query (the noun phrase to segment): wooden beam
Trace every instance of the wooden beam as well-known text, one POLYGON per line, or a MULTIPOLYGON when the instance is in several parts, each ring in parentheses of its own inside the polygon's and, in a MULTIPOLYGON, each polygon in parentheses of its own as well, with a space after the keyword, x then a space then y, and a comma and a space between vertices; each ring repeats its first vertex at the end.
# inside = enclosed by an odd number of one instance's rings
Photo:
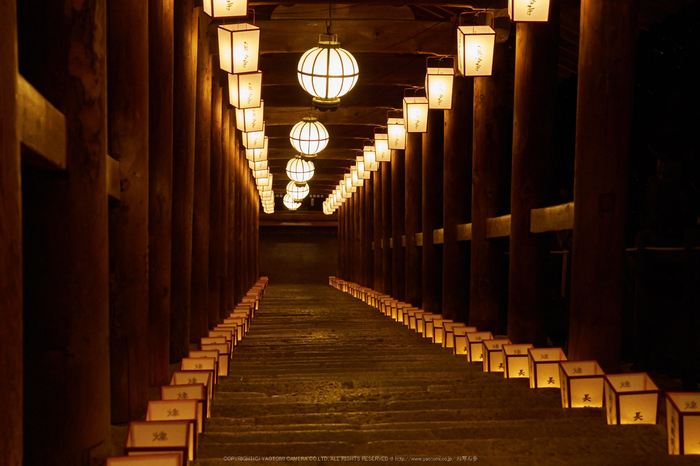
MULTIPOLYGON (((392 106, 388 107, 371 106, 349 108, 343 105, 335 110, 325 112, 313 111, 312 115, 325 125, 342 125, 350 123, 357 125, 363 125, 382 126, 386 125, 387 117, 387 111, 395 106, 399 106, 399 103, 392 103, 392 106)), ((309 115, 309 108, 272 106, 265 104, 265 118, 266 128, 277 125, 281 125, 292 126, 309 115)))
POLYGON ((457 225, 457 241, 470 241, 472 237, 472 223, 462 224, 457 225))
POLYGON ((574 201, 569 203, 531 210, 530 221, 530 233, 538 233, 562 230, 572 230, 574 219, 574 201))
MULTIPOLYGON (((430 6, 449 7, 478 9, 482 10, 488 8, 505 8, 507 4, 505 0, 480 0, 458 1, 432 0, 419 0, 411 1, 389 0, 382 0, 381 4, 385 5, 402 6, 408 5, 411 6, 415 5, 430 6)), ((304 4, 326 6, 330 4, 346 4, 347 0, 336 1, 320 0, 295 0, 293 4, 304 4)), ((280 0, 252 0, 248 3, 252 6, 255 5, 280 5, 280 0)), ((354 0, 353 5, 373 6, 380 2, 374 0, 354 0)))
MULTIPOLYGON (((328 147, 321 152, 320 152, 314 162, 315 163, 322 160, 341 160, 354 161, 356 155, 355 148, 340 148, 328 147)), ((270 148, 268 152, 268 160, 282 159, 287 160, 297 154, 291 144, 287 144, 288 147, 270 148)), ((284 146, 280 142, 279 146, 284 146)), ((360 149, 361 145, 356 148, 360 149)))
MULTIPOLYGON (((338 139, 373 139, 374 137, 374 125, 356 125, 352 123, 342 124, 324 125, 328 131, 331 140, 338 139)), ((266 127, 265 134, 269 139, 270 147, 277 147, 280 139, 284 141, 282 145, 285 147, 292 147, 289 141, 290 131, 294 125, 281 125, 266 127)), ((361 145, 357 148, 362 149, 361 145)))
POLYGON ((443 244, 444 242, 444 228, 439 228, 441 229, 437 229, 433 230, 432 240, 432 244, 434 245, 443 244))
POLYGON ((18 73, 17 78, 17 125, 20 141, 24 149, 23 154, 24 160, 40 167, 55 170, 66 170, 66 125, 65 116, 59 111, 18 73))
POLYGON ((510 235, 510 226, 511 218, 510 214, 503 216, 492 218, 487 219, 487 226, 486 237, 489 238, 506 237, 510 235))
POLYGON ((111 200, 120 201, 120 181, 121 177, 120 172, 120 162, 109 155, 107 155, 106 175, 107 183, 106 191, 109 199, 111 200))
MULTIPOLYGON (((341 106, 345 108, 352 107, 368 107, 372 105, 388 108, 401 107, 405 86, 377 84, 364 84, 360 82, 354 88, 341 98, 341 106)), ((298 83, 292 84, 266 84, 263 77, 262 98, 265 103, 265 109, 276 107, 303 107, 308 117, 308 110, 313 106, 312 96, 302 89, 298 83)))

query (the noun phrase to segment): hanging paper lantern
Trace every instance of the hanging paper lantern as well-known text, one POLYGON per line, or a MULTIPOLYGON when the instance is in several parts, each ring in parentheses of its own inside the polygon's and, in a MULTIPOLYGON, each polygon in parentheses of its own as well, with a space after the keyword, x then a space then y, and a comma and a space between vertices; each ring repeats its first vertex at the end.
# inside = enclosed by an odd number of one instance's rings
POLYGON ((299 208, 301 206, 301 202, 295 201, 290 194, 285 194, 283 200, 283 204, 290 210, 295 210, 299 208))
POLYGON ((247 16, 248 10, 248 0, 203 0, 203 6, 204 12, 208 15, 213 18, 240 17, 247 16))
POLYGON ((312 156, 320 152, 327 146, 329 138, 328 132, 324 125, 319 122, 315 117, 305 117, 302 121, 297 123, 292 129, 290 133, 290 141, 293 147, 302 154, 308 156, 312 156))
POLYGON ((268 138, 266 135, 263 139, 263 147, 255 149, 251 148, 251 149, 246 148, 246 158, 251 162, 258 162, 267 160, 268 148, 268 138))
MULTIPOLYGON (((249 163, 249 168, 254 171, 257 170, 267 169, 268 167, 268 162, 267 159, 255 162, 249 160, 248 165, 249 163)), ((259 149, 252 149, 255 150, 261 150, 259 149)))
POLYGON ((448 110, 452 108, 452 97, 454 74, 455 74, 454 65, 454 58, 450 57, 431 57, 426 60, 427 65, 426 84, 426 92, 428 100, 428 109, 437 109, 448 110))
POLYGON ((306 160, 299 156, 289 160, 286 166, 286 171, 289 178, 297 183, 305 183, 313 177, 315 169, 313 162, 306 160))
POLYGON ((423 133, 427 132, 428 106, 428 99, 424 96, 417 96, 404 96, 403 103, 403 110, 406 132, 411 133, 423 133))
POLYGON ((356 158, 356 165, 357 169, 358 177, 363 180, 367 180, 371 178, 371 173, 365 166, 364 156, 358 155, 356 158))
POLYGON ((490 25, 460 25, 457 30, 457 46, 458 68, 460 72, 463 76, 491 76, 492 72, 493 55, 495 46, 495 31, 490 25))
POLYGON ((363 179, 359 177, 357 166, 350 167, 351 173, 350 172, 351 177, 351 183, 354 188, 361 187, 364 183, 363 179))
POLYGON ((228 74, 229 92, 229 101, 231 105, 239 109, 248 108, 255 108, 261 105, 262 71, 253 71, 255 72, 236 74, 228 74))
POLYGON ((241 137, 243 145, 246 149, 264 149, 265 145, 265 125, 263 121, 262 129, 257 131, 245 132, 241 132, 241 137))
POLYGON ((310 190, 308 184, 304 183, 300 183, 298 184, 291 180, 286 187, 286 192, 296 201, 300 201, 304 199, 309 194, 310 190))
POLYGON ((508 13, 512 22, 547 22, 550 8, 550 0, 509 0, 508 5, 508 13))
POLYGON ((255 179, 262 178, 267 178, 269 174, 269 170, 267 169, 260 169, 262 170, 257 170, 253 171, 253 176, 255 179))
MULTIPOLYGON (((389 117, 387 121, 387 128, 388 134, 387 147, 391 150, 405 150, 406 146, 406 135, 405 122, 403 118, 389 117)), ((388 156, 380 156, 379 152, 377 152, 378 160, 384 162, 390 162, 390 150, 388 156)), ((377 145, 376 137, 375 133, 375 149, 377 145)))
POLYGON ((236 128, 243 132, 261 131, 263 126, 264 103, 262 100, 259 107, 245 108, 244 109, 236 108, 235 112, 236 118, 236 128))
POLYGON ((374 145, 364 145, 363 149, 364 167, 366 171, 372 172, 376 172, 379 168, 379 161, 377 161, 376 153, 374 145))
POLYGON ((254 25, 243 23, 237 24, 226 24, 218 26, 218 38, 220 65, 221 69, 227 72, 236 74, 254 72, 258 71, 260 28, 254 25))

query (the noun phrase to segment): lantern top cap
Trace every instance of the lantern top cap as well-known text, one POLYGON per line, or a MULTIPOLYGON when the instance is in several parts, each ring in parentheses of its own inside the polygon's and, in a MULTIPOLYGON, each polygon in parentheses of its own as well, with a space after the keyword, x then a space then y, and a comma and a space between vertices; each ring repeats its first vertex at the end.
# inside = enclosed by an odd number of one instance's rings
POLYGON ((303 116, 302 121, 307 122, 314 122, 318 121, 317 118, 316 118, 312 116, 307 116, 309 117, 304 117, 303 116))
POLYGON ((338 40, 338 34, 323 33, 325 34, 319 34, 319 38, 318 45, 321 48, 340 48, 340 43, 338 40))
POLYGON ((217 26, 221 29, 231 32, 237 32, 251 30, 258 30, 261 28, 253 24, 245 23, 233 23, 229 24, 224 24, 217 26))

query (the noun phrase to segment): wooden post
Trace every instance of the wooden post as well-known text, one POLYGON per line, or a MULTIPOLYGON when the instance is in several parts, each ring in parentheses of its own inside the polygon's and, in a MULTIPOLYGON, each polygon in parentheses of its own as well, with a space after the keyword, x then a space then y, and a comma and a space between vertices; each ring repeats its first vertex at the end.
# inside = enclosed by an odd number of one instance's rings
POLYGON ((22 226, 22 202, 19 143, 16 125, 17 120, 16 87, 18 73, 16 4, 14 0, 0 2, 0 16, 3 20, 3 26, 0 30, 0 112, 0 207, 0 287, 0 307, 3 311, 3 320, 0 326, 0 355, 4 382, 0 388, 0 418, 5 421, 0 429, 0 446, 6 466, 19 466, 23 464, 23 398, 22 394, 23 380, 23 322, 22 226))
POLYGON ((238 269, 236 285, 237 291, 236 304, 240 303, 248 288, 247 263, 247 250, 246 246, 248 239, 248 214, 249 210, 248 195, 248 177, 249 171, 243 147, 241 148, 237 162, 238 168, 238 191, 237 213, 238 217, 237 234, 237 258, 238 269))
POLYGON ((552 305, 549 287, 548 271, 550 243, 549 235, 530 233, 530 211, 534 208, 546 207, 557 203, 558 189, 553 169, 555 165, 554 130, 556 110, 559 42, 559 15, 558 0, 550 2, 550 14, 548 23, 517 23, 516 42, 511 197, 510 264, 509 276, 507 334, 513 343, 531 343, 536 347, 545 347, 547 336, 544 316, 552 305))
MULTIPOLYGON (((23 1, 18 6, 19 41, 30 60, 22 75, 65 115, 67 143, 67 173, 58 176, 27 167, 22 172, 23 205, 24 335, 31 335, 31 344, 24 344, 24 400, 32 400, 24 403, 24 464, 102 464, 107 456, 110 439, 108 215, 106 187, 107 131, 106 77, 107 47, 106 0, 73 3, 67 11, 63 2, 23 1)), ((4 30, 13 21, 3 16, 4 30)), ((3 165, 13 153, 2 153, 3 165)), ((2 67, 13 65, 4 61, 2 67)), ((3 300, 9 295, 3 290, 3 300)), ((6 406, 12 400, 2 400, 6 406)))
MULTIPOLYGON (((208 324, 210 328, 220 322, 221 290, 221 278, 223 245, 222 214, 221 210, 223 189, 222 111, 223 105, 223 90, 219 79, 214 78, 212 84, 211 133, 210 194, 209 267, 209 299, 208 324)), ((212 68, 218 69, 218 60, 215 55, 212 60, 212 68)))
POLYGON ((373 256, 373 281, 372 288, 378 292, 383 293, 383 275, 382 252, 381 244, 382 236, 382 196, 381 173, 379 170, 372 173, 373 191, 373 241, 374 245, 373 256))
POLYGON ((149 82, 148 74, 142 71, 148 69, 148 4, 137 0, 130 0, 117 3, 108 9, 109 35, 109 105, 109 154, 120 162, 120 201, 109 210, 109 266, 112 283, 110 294, 110 335, 111 423, 119 424, 138 419, 145 414, 148 400, 149 370, 148 362, 149 344, 148 231, 148 216, 149 82))
POLYGON ((700 374, 700 344, 696 338, 700 329, 700 291, 697 285, 700 281, 700 253, 697 249, 700 244, 700 230, 691 228, 685 230, 684 241, 685 249, 683 263, 684 270, 683 297, 683 313, 685 321, 685 330, 681 338, 681 345, 684 363, 682 364, 683 370, 682 377, 683 391, 697 391, 700 374))
POLYGON ((149 234, 148 255, 149 307, 149 385, 154 388, 169 383, 168 372, 170 345, 171 252, 172 208, 173 94, 173 50, 174 0, 149 0, 149 115, 158 115, 149 119, 149 213, 148 224, 149 234))
POLYGON ((391 201, 392 191, 391 167, 390 163, 382 162, 380 164, 382 192, 382 251, 383 255, 382 259, 383 267, 383 292, 388 295, 393 296, 392 266, 392 256, 393 252, 390 246, 390 241, 392 234, 392 203, 391 201))
POLYGON ((353 266, 354 264, 353 283, 361 284, 363 280, 362 271, 362 258, 361 239, 362 235, 363 207, 363 200, 364 194, 362 186, 356 188, 356 192, 352 196, 353 213, 353 266))
POLYGON ((405 156, 405 269, 406 302, 420 308, 422 304, 422 260, 421 249, 416 243, 415 234, 422 231, 422 136, 417 133, 407 133, 405 156))
MULTIPOLYGON (((227 270, 227 310, 226 315, 230 314, 237 303, 236 298, 236 290, 237 270, 236 260, 238 260, 236 243, 237 241, 237 206, 238 192, 237 188, 238 182, 239 162, 239 156, 241 148, 241 144, 238 131, 233 128, 231 130, 229 165, 229 188, 228 211, 228 229, 227 233, 228 253, 227 259, 228 263, 227 270)), ((234 119, 232 116, 231 120, 232 124, 234 119)))
POLYGON ((438 314, 442 313, 442 247, 433 244, 433 231, 442 227, 443 203, 443 182, 444 110, 432 110, 429 115, 427 132, 422 135, 422 229, 423 235, 422 258, 422 307, 425 311, 438 314))
POLYGON ((171 362, 177 362, 188 355, 190 336, 191 279, 194 184, 196 92, 198 11, 194 7, 194 0, 186 0, 175 4, 174 74, 173 169, 172 255, 171 268, 171 327, 170 356, 171 362))
POLYGON ((372 179, 364 180, 364 207, 363 230, 363 243, 364 281, 363 285, 372 289, 373 283, 373 273, 374 275, 372 246, 373 234, 373 188, 372 179))
POLYGON ((457 241, 457 225, 471 222, 471 200, 473 108, 473 78, 455 77, 453 89, 453 108, 445 111, 444 142, 443 199, 443 234, 442 315, 446 318, 464 322, 468 322, 469 310, 470 243, 457 241))
MULTIPOLYGON (((232 283, 233 288, 233 305, 240 303, 242 299, 242 292, 245 281, 243 274, 244 266, 244 258, 242 248, 245 233, 244 229, 245 219, 245 205, 244 198, 245 194, 243 166, 241 162, 244 157, 241 153, 245 151, 241 143, 238 143, 233 162, 235 176, 231 189, 235 191, 235 195, 234 222, 232 228, 234 232, 230 239, 234 251, 232 262, 229 264, 234 266, 234 273, 235 277, 232 283)), ((237 130, 237 140, 241 137, 237 130)))
POLYGON ((345 211, 344 205, 342 205, 337 209, 338 219, 338 251, 337 268, 336 277, 342 279, 343 279, 344 275, 344 250, 345 246, 344 243, 345 239, 344 235, 345 219, 344 215, 345 211))
POLYGON ((211 147, 212 109, 212 58, 209 52, 208 26, 211 18, 198 8, 198 38, 196 94, 195 150, 192 249, 192 263, 190 329, 190 343, 200 343, 200 338, 208 335, 209 321, 209 258, 210 236, 211 147))
POLYGON ((582 0, 581 11, 574 195, 574 241, 572 253, 569 346, 569 360, 596 359, 607 374, 620 371, 621 337, 625 259, 624 229, 626 216, 628 160, 634 76, 633 72, 637 17, 636 0, 623 0, 612 2, 601 0, 582 0))
POLYGON ((391 201, 392 223, 392 236, 393 240, 392 255, 392 296, 399 301, 404 301, 406 293, 405 273, 405 255, 402 245, 402 239, 405 229, 405 151, 391 150, 391 184, 392 188, 391 201))
MULTIPOLYGON (((219 317, 222 319, 229 315, 228 308, 230 291, 228 287, 228 277, 229 269, 228 264, 229 236, 229 213, 230 191, 232 134, 235 134, 235 128, 232 132, 231 127, 232 115, 227 103, 224 102, 222 112, 222 192, 221 213, 222 223, 221 230, 222 234, 221 243, 221 251, 220 300, 219 317)), ((228 100, 225 95, 223 98, 225 102, 228 100)))
POLYGON ((508 108, 508 65, 510 58, 505 44, 497 44, 494 56, 494 67, 492 77, 474 77, 474 109, 472 191, 472 224, 469 323, 481 330, 504 334, 506 330, 507 304, 508 261, 502 240, 486 238, 486 219, 509 213, 510 188, 509 169, 511 154, 512 121, 508 108))

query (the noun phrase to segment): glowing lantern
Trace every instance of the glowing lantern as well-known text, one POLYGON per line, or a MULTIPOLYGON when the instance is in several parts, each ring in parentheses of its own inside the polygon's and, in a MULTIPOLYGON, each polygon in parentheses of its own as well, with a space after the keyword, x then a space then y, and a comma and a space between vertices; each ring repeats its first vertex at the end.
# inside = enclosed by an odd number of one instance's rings
POLYGON ((454 58, 450 57, 428 57, 427 62, 426 87, 426 93, 428 100, 428 105, 429 109, 437 109, 448 110, 452 108, 452 97, 454 74, 455 74, 454 65, 454 58), (433 66, 430 65, 432 60, 433 66))
POLYGON ((264 104, 262 100, 259 107, 247 108, 236 108, 235 115, 236 113, 236 128, 243 132, 262 131, 263 121, 264 104))
POLYGON ((549 14, 550 6, 549 0, 509 0, 508 5, 508 14, 513 22, 547 22, 549 14))
POLYGON ((483 370, 485 372, 503 372, 505 368, 504 363, 502 347, 507 344, 511 344, 510 339, 492 339, 490 340, 482 340, 483 370))
POLYGON ((531 344, 507 344, 502 347, 504 362, 504 378, 529 378, 528 350, 534 346, 531 344))
POLYGON ((604 401, 604 373, 597 362, 592 361, 568 361, 559 363, 562 403, 562 407, 567 408, 594 407, 599 408, 603 407, 604 401))
POLYGON ((218 37, 220 64, 221 69, 229 73, 237 74, 254 72, 258 71, 260 28, 254 25, 243 23, 237 24, 226 24, 218 26, 218 37))
POLYGON ((118 466, 122 465, 129 466, 182 466, 186 461, 183 460, 183 453, 166 453, 162 454, 153 454, 132 456, 106 457, 106 466, 118 466))
POLYGON ((530 388, 560 388, 559 369, 559 361, 564 361, 568 360, 561 348, 530 348, 528 351, 528 362, 529 370, 530 388))
POLYGON ((185 420, 191 422, 189 445, 189 458, 191 461, 195 459, 197 444, 197 427, 202 421, 199 409, 198 399, 180 399, 178 400, 153 400, 148 402, 145 421, 167 421, 176 420, 181 421, 185 420))
POLYGON ((341 183, 341 197, 344 199, 349 199, 352 195, 351 191, 347 188, 346 178, 345 177, 341 183))
MULTIPOLYGON (((390 110, 387 115, 387 148, 390 150, 404 150, 406 147, 406 133, 404 115, 402 110, 393 110, 394 116, 389 116, 390 110)), ((381 161, 390 161, 390 151, 389 154, 383 154, 389 160, 382 160, 378 152, 378 159, 381 161)), ((375 149, 376 147, 376 140, 377 134, 375 134, 375 149)))
POLYGON ((424 96, 417 96, 404 96, 403 103, 403 110, 406 132, 411 133, 423 133, 427 132, 428 108, 428 99, 424 96))
MULTIPOLYGON (((177 452, 183 455, 184 459, 193 459, 193 440, 194 434, 191 422, 186 420, 170 420, 168 421, 131 421, 129 424, 126 442, 124 449, 125 455, 169 453, 177 452), (154 431, 157 436, 154 441, 154 431)), ((181 464, 187 464, 186 460, 181 464)))
POLYGON ((305 183, 313 177, 315 169, 313 162, 305 160, 301 156, 297 156, 294 158, 289 160, 286 166, 286 173, 290 179, 297 183, 305 183))
POLYGON ((298 79, 301 86, 306 92, 312 95, 315 106, 321 108, 333 108, 339 106, 340 98, 352 89, 358 80, 359 70, 356 60, 349 52, 341 48, 336 35, 325 34, 320 36, 318 47, 314 47, 303 54, 297 66, 298 79))
POLYGON ((243 132, 241 133, 241 137, 243 146, 247 149, 265 149, 265 125, 263 121, 262 129, 257 131, 243 132))
POLYGON ((289 194, 285 194, 285 195, 283 199, 283 204, 290 210, 294 210, 298 209, 301 205, 301 203, 294 200, 289 194))
POLYGON ((203 6, 204 12, 211 17, 215 18, 234 17, 238 17, 247 16, 248 10, 248 0, 203 0, 203 6))
MULTIPOLYGON (((175 400, 184 398, 197 400, 199 404, 199 419, 211 418, 211 405, 208 401, 208 394, 206 385, 202 383, 192 384, 180 383, 182 384, 173 384, 161 386, 161 400, 175 400)), ((197 433, 201 433, 204 429, 203 421, 198 427, 197 433)))
MULTIPOLYGON (((250 169, 254 171, 268 169, 268 162, 267 159, 255 162, 251 161, 248 162, 249 166, 250 169)), ((259 149, 251 149, 254 150, 261 150, 259 149)))
POLYGON ((356 160, 356 164, 359 178, 365 180, 369 180, 371 177, 371 173, 366 167, 364 156, 357 155, 356 160))
MULTIPOLYGON (((377 162, 391 162, 391 148, 389 146, 389 136, 387 133, 387 127, 382 127, 378 128, 375 128, 374 137, 374 148, 377 162)), ((405 129, 402 121, 395 124, 400 127, 400 132, 402 132, 394 142, 399 145, 403 143, 405 149, 405 129)))
POLYGON ((298 184, 290 180, 286 187, 286 191, 288 195, 290 195, 295 202, 298 202, 302 200, 309 194, 310 190, 309 186, 305 183, 301 184, 298 184))
POLYGON ((467 343, 466 348, 466 352, 469 362, 481 362, 484 356, 482 351, 483 347, 482 342, 484 340, 490 340, 494 338, 491 332, 483 332, 467 332, 466 337, 467 343))
POLYGON ((364 180, 359 177, 358 170, 356 166, 352 166, 350 170, 351 170, 351 183, 354 188, 360 187, 364 185, 364 180))
POLYGON ((268 138, 266 135, 263 139, 263 147, 258 149, 251 148, 246 150, 246 157, 249 162, 259 162, 267 160, 268 146, 268 138))
POLYGON ((239 109, 248 108, 256 108, 261 105, 262 71, 256 71, 254 72, 228 75, 229 91, 229 101, 231 105, 239 109))
POLYGON ((444 347, 445 324, 446 325, 454 322, 452 320, 439 318, 440 319, 435 319, 430 323, 433 328, 432 332, 433 336, 432 339, 433 343, 438 344, 444 347))
POLYGON ((458 327, 466 327, 464 323, 458 322, 447 322, 443 324, 444 329, 444 333, 442 347, 445 348, 454 348, 454 329, 458 327))
POLYGON ((324 125, 319 122, 315 117, 305 117, 302 121, 296 124, 292 129, 290 133, 290 142, 295 149, 302 154, 308 156, 312 156, 323 150, 327 146, 329 138, 328 132, 324 125))
POLYGON ((700 454, 700 395, 696 392, 666 392, 666 399, 667 434, 669 454, 700 454))
POLYGON ((460 355, 468 355, 468 344, 467 335, 470 333, 477 332, 477 327, 472 327, 462 326, 453 328, 453 337, 454 343, 453 350, 453 354, 460 355))
POLYGON ((659 395, 660 391, 649 376, 645 373, 627 373, 623 374, 605 375, 605 405, 608 424, 657 424, 657 412, 659 395))
POLYGON ((267 178, 269 175, 269 169, 265 168, 267 169, 255 170, 253 172, 253 176, 255 179, 262 178, 267 178))
POLYGON ((254 181, 256 181, 256 186, 260 187, 263 186, 271 186, 273 174, 269 174, 267 178, 258 178, 254 181))
POLYGON ((493 54, 495 46, 495 31, 491 26, 485 25, 460 25, 457 29, 457 47, 458 69, 463 76, 488 76, 492 75, 493 54))
POLYGON ((376 157, 375 146, 371 145, 365 145, 363 148, 363 152, 364 167, 366 171, 372 172, 376 172, 379 168, 379 162, 376 157))

